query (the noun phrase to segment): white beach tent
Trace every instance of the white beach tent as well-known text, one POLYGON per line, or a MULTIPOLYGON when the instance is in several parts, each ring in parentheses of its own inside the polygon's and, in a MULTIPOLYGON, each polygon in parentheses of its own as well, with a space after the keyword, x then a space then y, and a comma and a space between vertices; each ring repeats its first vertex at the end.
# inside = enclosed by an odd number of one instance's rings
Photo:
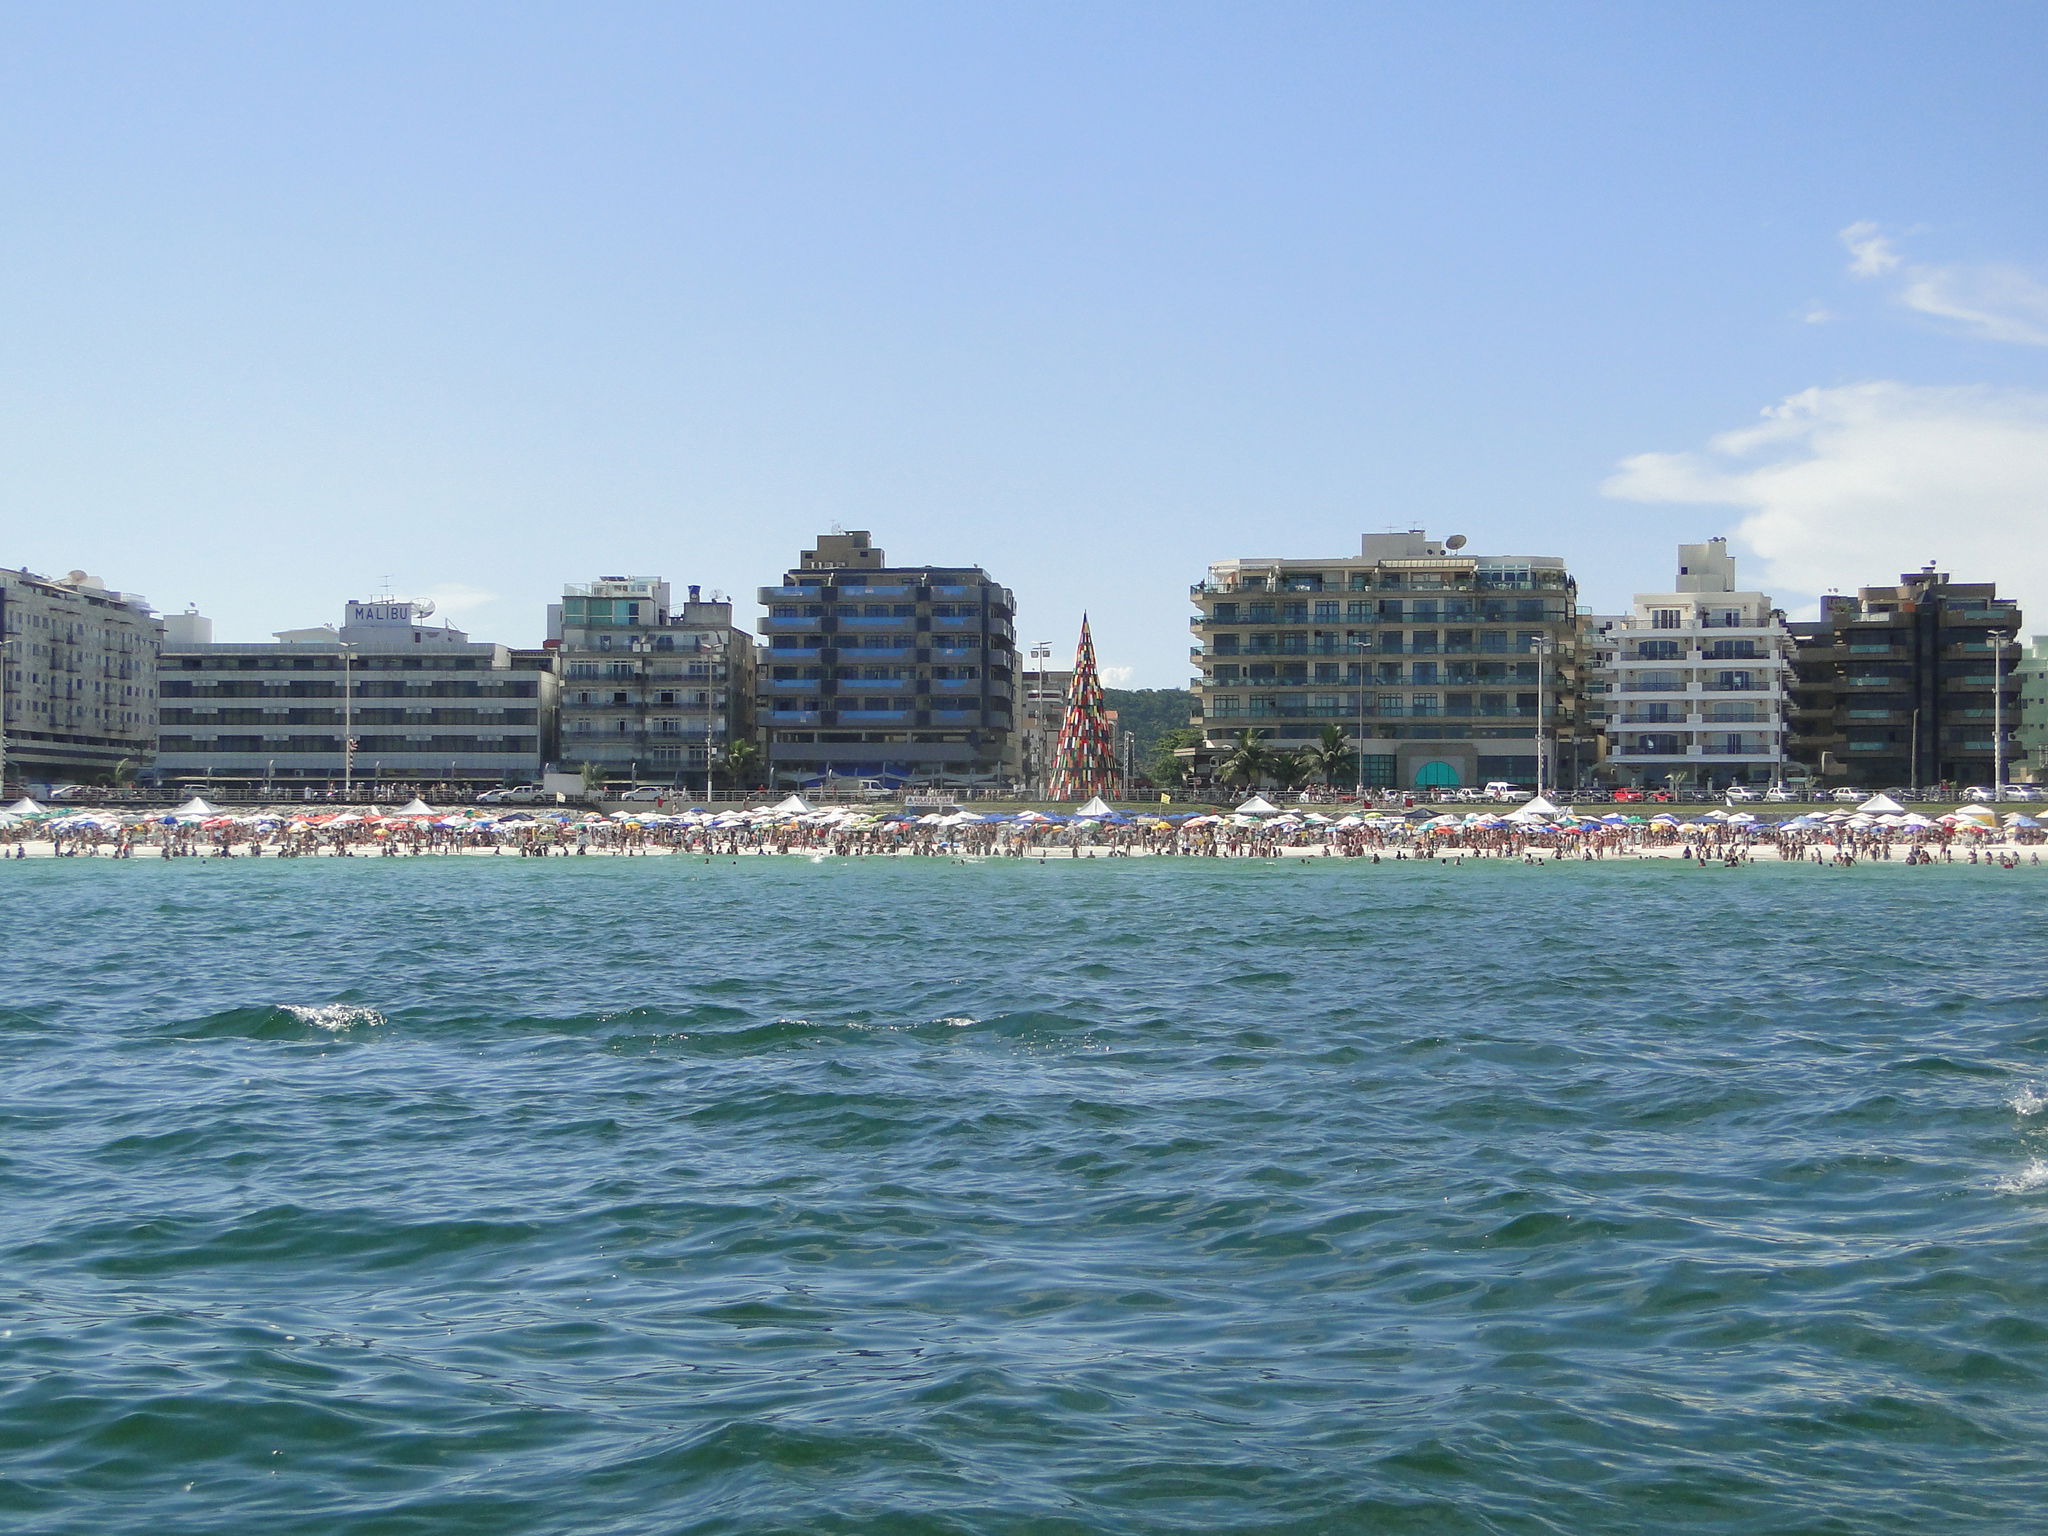
MULTIPOLYGON (((1235 814, 1244 815, 1275 815, 1280 813, 1280 808, 1261 795, 1255 795, 1235 809, 1235 814)), ((1080 814, 1087 814, 1085 810, 1080 814)))
MULTIPOLYGON (((1097 795, 1077 809, 1073 814, 1078 817, 1106 817, 1114 814, 1113 808, 1097 795)), ((1265 810, 1272 811, 1278 808, 1265 804, 1265 810)))
POLYGON ((438 814, 420 798, 415 797, 407 804, 391 814, 402 817, 411 816, 430 816, 438 814))
POLYGON ((801 795, 793 793, 772 807, 773 812, 781 814, 809 814, 815 809, 801 795))
POLYGON ((31 798, 24 797, 6 808, 9 813, 19 816, 23 816, 40 814, 44 811, 43 807, 31 798))
POLYGON ((1873 796, 1856 807, 1857 812, 1875 815, 1896 814, 1904 814, 1905 807, 1890 797, 1881 793, 1873 796))
POLYGON ((176 809, 172 814, 180 818, 195 817, 209 817, 219 814, 217 810, 198 796, 194 797, 176 809))
POLYGON ((1554 817, 1560 813, 1560 808, 1548 799, 1539 795, 1523 803, 1514 814, 1519 815, 1525 814, 1542 817, 1554 817))

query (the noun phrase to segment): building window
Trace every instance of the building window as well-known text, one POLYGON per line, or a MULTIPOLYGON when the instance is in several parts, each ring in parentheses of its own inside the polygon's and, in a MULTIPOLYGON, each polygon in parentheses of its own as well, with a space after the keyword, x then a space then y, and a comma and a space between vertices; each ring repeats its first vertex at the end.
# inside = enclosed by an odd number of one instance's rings
POLYGON ((1675 609, 1654 609, 1652 613, 1652 624, 1655 629, 1678 629, 1683 627, 1683 611, 1675 609))

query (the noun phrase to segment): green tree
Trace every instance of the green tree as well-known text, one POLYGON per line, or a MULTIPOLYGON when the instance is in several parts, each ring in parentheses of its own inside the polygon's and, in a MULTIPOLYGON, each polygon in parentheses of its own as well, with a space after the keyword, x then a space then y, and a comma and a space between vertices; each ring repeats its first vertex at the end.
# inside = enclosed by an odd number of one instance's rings
POLYGON ((1272 772, 1273 754, 1262 739, 1262 733, 1254 729, 1245 729, 1238 734, 1228 754, 1216 768, 1217 776, 1225 783, 1253 786, 1272 772))
POLYGON ((731 742, 724 755, 725 779, 729 790, 753 785, 758 779, 762 756, 760 749, 752 740, 742 738, 731 742))
POLYGON ((1307 749, 1301 750, 1278 750, 1272 753, 1269 774, 1276 786, 1282 789, 1295 789, 1313 777, 1315 766, 1307 749))
POLYGON ((1303 751, 1310 764, 1312 776, 1328 788, 1333 788, 1341 781, 1350 781, 1355 771, 1355 755, 1345 729, 1335 724, 1327 724, 1322 728, 1318 740, 1303 751))
POLYGON ((1158 739, 1150 756, 1143 761, 1143 771, 1154 784, 1163 787, 1177 786, 1184 782, 1190 770, 1190 761, 1176 756, 1176 749, 1200 744, 1203 734, 1199 728, 1185 726, 1164 732, 1158 739))

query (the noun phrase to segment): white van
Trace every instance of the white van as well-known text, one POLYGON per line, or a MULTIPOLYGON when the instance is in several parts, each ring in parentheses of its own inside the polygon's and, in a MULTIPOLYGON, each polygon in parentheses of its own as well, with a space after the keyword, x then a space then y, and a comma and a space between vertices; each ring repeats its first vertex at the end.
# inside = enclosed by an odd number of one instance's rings
POLYGON ((1505 802, 1518 802, 1532 798, 1533 792, 1506 781, 1490 781, 1485 786, 1485 794, 1491 800, 1505 802))

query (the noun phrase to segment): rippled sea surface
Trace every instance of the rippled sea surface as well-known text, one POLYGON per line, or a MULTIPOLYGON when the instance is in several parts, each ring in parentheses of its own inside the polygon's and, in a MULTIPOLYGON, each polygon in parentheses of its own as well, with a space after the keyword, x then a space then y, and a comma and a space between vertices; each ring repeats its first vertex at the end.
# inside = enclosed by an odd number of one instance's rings
POLYGON ((0 882, 0 1528, 9 1532, 432 1536, 442 1533, 1485 1533, 2038 1531, 2048 1524, 2048 870, 1628 866, 702 861, 671 858, 7 864, 0 882))

